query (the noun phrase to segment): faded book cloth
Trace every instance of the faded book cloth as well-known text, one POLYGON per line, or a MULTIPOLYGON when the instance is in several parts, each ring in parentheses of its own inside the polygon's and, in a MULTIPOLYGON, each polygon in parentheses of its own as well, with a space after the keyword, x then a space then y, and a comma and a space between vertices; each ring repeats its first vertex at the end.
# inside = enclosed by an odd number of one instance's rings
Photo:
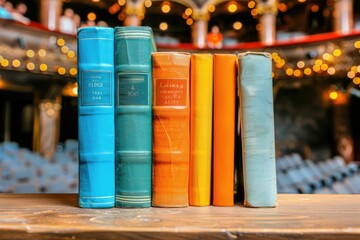
POLYGON ((247 52, 238 55, 239 65, 239 73, 238 84, 240 99, 240 108, 241 130, 243 158, 243 167, 245 196, 244 205, 250 207, 275 207, 277 200, 275 153, 274 126, 273 94, 272 89, 272 77, 271 58, 269 53, 261 53, 247 52))

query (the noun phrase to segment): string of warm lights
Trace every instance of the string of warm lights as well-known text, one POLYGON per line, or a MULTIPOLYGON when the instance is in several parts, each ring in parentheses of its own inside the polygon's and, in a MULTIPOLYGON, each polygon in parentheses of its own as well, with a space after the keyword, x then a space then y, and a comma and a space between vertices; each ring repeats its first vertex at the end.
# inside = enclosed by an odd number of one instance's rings
MULTIPOLYGON (((113 15, 117 14, 120 21, 124 21, 126 17, 125 4, 126 6, 126 0, 119 0, 113 4, 109 7, 108 12, 113 15)), ((191 26, 195 21, 193 14, 195 10, 188 6, 183 13, 182 17, 185 21, 187 25, 191 26)), ((238 12, 241 8, 240 4, 235 1, 230 1, 226 6, 227 11, 231 14, 238 12)), ((163 14, 167 14, 171 13, 172 5, 170 1, 164 0, 160 5, 160 9, 163 14)), ((252 0, 247 3, 247 6, 251 12, 251 15, 255 18, 259 13, 256 7, 256 1, 252 0)), ((159 24, 159 29, 162 31, 167 31, 170 25, 164 21, 159 24)), ((239 21, 235 21, 233 24, 233 30, 239 30, 243 27, 243 23, 239 21)), ((145 0, 143 4, 144 8, 149 8, 153 6, 153 2, 150 0, 145 0)), ((213 13, 216 9, 216 6, 214 4, 210 4, 207 9, 209 14, 213 13)), ((96 15, 93 16, 94 13, 88 13, 88 18, 90 21, 89 14, 92 14, 91 17, 94 21, 96 19, 96 15)), ((138 17, 142 20, 145 17, 139 13, 143 11, 139 11, 138 17)), ((137 7, 142 7, 141 5, 137 7)))
MULTIPOLYGON (((312 65, 307 66, 303 60, 293 61, 291 62, 296 62, 296 67, 288 63, 284 58, 280 56, 278 52, 272 52, 271 56, 275 64, 275 68, 279 70, 283 70, 288 77, 297 77, 310 76, 317 73, 319 74, 326 73, 329 75, 333 75, 337 72, 334 63, 334 58, 340 57, 342 54, 341 48, 337 48, 330 52, 325 52, 319 57, 312 60, 312 65)), ((274 72, 274 76, 276 76, 275 74, 274 72)))
MULTIPOLYGON (((9 49, 5 48, 1 50, 2 55, 0 55, 0 66, 5 69, 15 69, 19 71, 39 72, 43 73, 75 76, 77 75, 77 71, 76 67, 70 67, 67 75, 67 72, 65 66, 56 66, 54 69, 49 67, 48 63, 50 59, 54 57, 50 55, 58 55, 55 53, 51 53, 49 54, 47 50, 43 48, 36 50, 29 48, 30 49, 14 48, 9 49), (16 54, 13 53, 16 52, 16 54)), ((65 46, 65 40, 62 38, 57 39, 57 44, 60 48, 61 52, 66 55, 67 59, 66 61, 70 60, 74 63, 76 63, 76 55, 74 50, 70 50, 69 46, 65 46)))
MULTIPOLYGON (((76 60, 75 59, 76 56, 75 51, 71 50, 70 49, 66 44, 66 41, 62 38, 58 38, 56 42, 58 47, 60 47, 60 51, 67 56, 68 59, 76 60)), ((66 68, 61 66, 58 66, 57 69, 57 73, 60 75, 65 75, 66 73, 66 68)), ((76 76, 77 74, 77 68, 73 67, 69 69, 69 74, 72 76, 76 76)))
MULTIPOLYGON (((293 60, 291 65, 284 57, 280 56, 279 52, 274 51, 270 54, 274 63, 273 78, 278 78, 277 71, 283 71, 287 77, 294 78, 298 78, 306 76, 309 77, 313 75, 321 75, 326 74, 330 76, 335 75, 337 71, 335 62, 337 57, 338 58, 343 54, 342 50, 338 47, 329 52, 325 52, 318 57, 310 61, 311 65, 306 65, 305 60, 293 60), (294 63, 296 63, 296 67, 294 67, 294 63)), ((360 87, 360 64, 351 66, 346 75, 347 78, 352 80, 352 84, 356 87, 360 87)), ((346 100, 344 100, 347 90, 335 89, 332 87, 329 88, 328 95, 329 99, 333 100, 337 104, 341 104, 346 100)), ((358 40, 353 43, 353 45, 356 51, 360 52, 360 40, 358 40)))
MULTIPOLYGON (((353 84, 359 86, 360 84, 360 65, 353 65, 347 73, 347 77, 350 79, 352 79, 353 84)), ((355 41, 353 45, 356 50, 360 52, 360 41, 355 41)))

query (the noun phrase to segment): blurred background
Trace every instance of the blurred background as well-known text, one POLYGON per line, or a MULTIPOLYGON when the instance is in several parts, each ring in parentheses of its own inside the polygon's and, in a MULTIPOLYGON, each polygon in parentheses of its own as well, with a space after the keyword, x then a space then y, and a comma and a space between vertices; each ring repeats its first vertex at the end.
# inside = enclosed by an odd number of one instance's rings
POLYGON ((170 51, 238 53, 246 51, 266 51, 271 53, 273 62, 273 80, 278 193, 360 193, 359 165, 360 155, 360 0, 259 0, 255 1, 239 0, 178 0, 174 1, 128 0, 29 0, 25 1, 11 0, 0 0, 0 192, 77 192, 78 165, 77 140, 77 55, 76 29, 85 26, 107 26, 144 25, 152 27, 159 51, 170 51), (213 32, 215 25, 220 32, 213 32))

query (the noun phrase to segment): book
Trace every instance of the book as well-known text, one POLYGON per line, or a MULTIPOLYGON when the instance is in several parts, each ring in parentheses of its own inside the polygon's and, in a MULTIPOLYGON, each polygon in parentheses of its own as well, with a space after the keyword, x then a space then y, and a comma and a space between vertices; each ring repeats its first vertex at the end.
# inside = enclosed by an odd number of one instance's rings
POLYGON ((214 64, 214 91, 213 128, 213 205, 220 206, 234 206, 234 168, 235 146, 235 122, 236 84, 236 76, 237 72, 236 65, 236 55, 232 54, 214 54, 213 58, 214 64))
POLYGON ((240 115, 239 102, 240 102, 239 98, 240 98, 239 94, 237 94, 236 99, 236 103, 235 107, 236 111, 236 127, 235 148, 235 159, 234 163, 235 173, 235 183, 234 187, 235 191, 235 196, 234 201, 243 203, 244 201, 244 192, 243 173, 242 154, 241 133, 240 115))
POLYGON ((212 144, 212 117, 213 95, 213 58, 211 54, 191 54, 190 91, 190 162, 189 185, 189 205, 194 206, 205 206, 210 205, 211 191, 211 178, 212 144))
POLYGON ((149 27, 115 27, 115 99, 116 103, 115 108, 115 127, 116 169, 115 193, 116 197, 115 206, 127 208, 146 207, 151 207, 151 180, 152 174, 151 170, 152 162, 152 76, 151 53, 156 51, 152 29, 149 27))
POLYGON ((153 69, 153 168, 152 199, 152 206, 161 207, 183 207, 188 206, 189 159, 190 137, 189 121, 190 123, 189 94, 190 53, 166 52, 152 53, 153 69))
POLYGON ((248 207, 272 207, 276 206, 277 195, 275 154, 274 125, 273 92, 272 83, 272 73, 271 56, 267 53, 246 52, 238 55, 239 69, 238 82, 240 98, 241 138, 243 153, 243 164, 244 186, 245 194, 244 205, 248 207))
POLYGON ((114 116, 114 34, 113 28, 103 27, 87 27, 79 29, 77 34, 78 42, 78 113, 79 163, 79 196, 78 203, 80 207, 89 208, 104 208, 113 207, 115 202, 115 171, 114 116))

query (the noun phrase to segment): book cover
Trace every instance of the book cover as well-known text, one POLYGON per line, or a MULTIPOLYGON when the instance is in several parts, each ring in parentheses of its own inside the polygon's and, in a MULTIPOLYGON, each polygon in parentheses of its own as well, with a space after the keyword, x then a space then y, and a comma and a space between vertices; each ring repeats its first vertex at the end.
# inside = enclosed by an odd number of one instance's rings
POLYGON ((127 208, 147 207, 151 207, 151 178, 152 174, 151 170, 152 162, 152 76, 151 53, 157 50, 154 42, 153 33, 151 27, 115 27, 115 122, 116 176, 115 189, 116 201, 115 206, 127 208))
POLYGON ((114 29, 105 27, 87 27, 78 30, 78 114, 79 162, 79 196, 78 203, 80 207, 89 208, 104 208, 113 207, 115 202, 115 170, 114 117, 114 29))
POLYGON ((152 199, 152 205, 158 207, 183 207, 188 206, 189 159, 190 137, 189 121, 190 123, 189 94, 190 53, 164 52, 152 53, 153 69, 153 168, 152 199))
POLYGON ((213 205, 220 206, 234 206, 234 168, 235 146, 235 122, 236 84, 236 76, 237 72, 236 65, 236 55, 232 54, 214 54, 213 58, 214 64, 214 86, 213 133, 213 205))
POLYGON ((276 170, 275 161, 274 119, 271 56, 267 53, 257 53, 247 52, 238 55, 239 65, 239 74, 238 82, 240 98, 241 138, 243 153, 243 168, 245 196, 244 205, 250 207, 275 207, 277 199, 276 170))
POLYGON ((211 172, 212 150, 212 122, 213 90, 213 58, 211 54, 191 54, 190 91, 190 163, 189 186, 189 205, 196 206, 205 206, 210 205, 211 189, 211 172))

